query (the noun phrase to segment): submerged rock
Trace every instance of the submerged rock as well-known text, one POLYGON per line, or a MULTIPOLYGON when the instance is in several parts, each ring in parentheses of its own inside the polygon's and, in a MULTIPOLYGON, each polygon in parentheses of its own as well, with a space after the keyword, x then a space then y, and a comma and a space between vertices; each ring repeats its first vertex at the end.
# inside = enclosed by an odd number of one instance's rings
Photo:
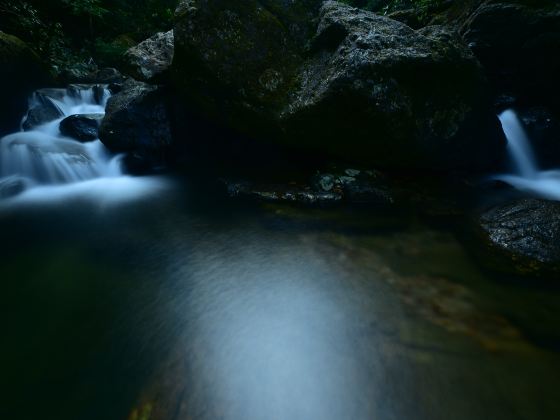
POLYGON ((560 272, 560 203, 550 201, 534 199, 524 199, 496 207, 482 214, 478 221, 479 227, 489 252, 485 259, 487 264, 496 270, 527 276, 548 276, 557 277, 560 272))
POLYGON ((487 88, 477 60, 456 34, 442 27, 430 27, 415 31, 402 23, 339 3, 315 1, 287 2, 279 0, 211 3, 200 0, 183 0, 178 8, 175 36, 174 82, 191 106, 209 118, 252 137, 271 140, 305 150, 326 152, 333 156, 385 167, 407 167, 445 169, 461 167, 486 167, 501 156, 505 141, 486 92, 487 88))
POLYGON ((155 161, 164 159, 167 150, 172 143, 171 128, 165 96, 162 88, 133 80, 129 80, 123 84, 121 91, 110 98, 107 104, 106 113, 101 125, 99 134, 100 140, 113 152, 133 152, 137 155, 151 159, 155 161))
POLYGON ((174 50, 174 40, 173 31, 161 32, 131 48, 125 54, 125 62, 130 75, 136 79, 148 82, 165 78, 172 63, 174 50))
POLYGON ((104 114, 80 114, 70 116, 61 121, 60 126, 60 131, 62 135, 76 139, 83 142, 92 141, 98 138, 99 134, 99 127, 104 117, 104 114))

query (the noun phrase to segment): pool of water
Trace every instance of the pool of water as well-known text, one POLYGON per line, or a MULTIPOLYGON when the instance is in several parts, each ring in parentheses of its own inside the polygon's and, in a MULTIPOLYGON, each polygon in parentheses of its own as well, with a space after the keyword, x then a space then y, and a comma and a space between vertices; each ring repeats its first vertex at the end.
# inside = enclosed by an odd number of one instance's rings
POLYGON ((452 229, 432 226, 410 215, 388 214, 367 210, 299 210, 281 207, 251 207, 224 201, 175 184, 117 200, 101 185, 94 194, 59 194, 49 189, 0 206, 0 277, 2 281, 2 332, 3 390, 0 418, 76 420, 285 419, 481 420, 552 419, 560 413, 559 290, 536 282, 498 278, 480 270, 452 229))

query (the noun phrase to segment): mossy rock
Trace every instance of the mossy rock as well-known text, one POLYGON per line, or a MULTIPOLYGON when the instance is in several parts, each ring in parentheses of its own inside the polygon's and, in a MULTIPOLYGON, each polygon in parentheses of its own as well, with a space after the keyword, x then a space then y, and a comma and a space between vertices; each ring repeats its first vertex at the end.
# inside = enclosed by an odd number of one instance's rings
POLYGON ((336 2, 271 0, 233 1, 182 0, 178 9, 175 30, 175 55, 172 74, 181 102, 210 120, 258 141, 279 143, 309 153, 326 154, 338 159, 386 168, 415 168, 444 170, 462 168, 488 168, 503 156, 505 139, 490 103, 489 90, 478 62, 457 34, 443 27, 429 27, 416 31, 402 23, 336 2))
POLYGON ((0 89, 1 93, 0 108, 0 135, 16 130, 26 109, 28 96, 33 90, 49 82, 51 78, 46 66, 42 62, 38 55, 24 42, 18 38, 0 31, 0 89))

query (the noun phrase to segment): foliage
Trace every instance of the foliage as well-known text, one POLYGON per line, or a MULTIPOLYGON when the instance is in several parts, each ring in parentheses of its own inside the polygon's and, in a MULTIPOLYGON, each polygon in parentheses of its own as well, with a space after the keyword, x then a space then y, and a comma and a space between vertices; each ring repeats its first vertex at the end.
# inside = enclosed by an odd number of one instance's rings
POLYGON ((61 0, 61 2, 69 7, 72 13, 77 16, 84 15, 100 18, 109 11, 101 6, 101 0, 61 0))
POLYGON ((121 42, 123 38, 131 39, 133 45, 159 31, 168 30, 172 27, 173 13, 177 0, 0 0, 0 27, 4 31, 17 36, 28 43, 47 61, 55 68, 66 68, 70 63, 89 66, 92 56, 94 61, 101 65, 117 65, 120 57, 130 44, 121 42))

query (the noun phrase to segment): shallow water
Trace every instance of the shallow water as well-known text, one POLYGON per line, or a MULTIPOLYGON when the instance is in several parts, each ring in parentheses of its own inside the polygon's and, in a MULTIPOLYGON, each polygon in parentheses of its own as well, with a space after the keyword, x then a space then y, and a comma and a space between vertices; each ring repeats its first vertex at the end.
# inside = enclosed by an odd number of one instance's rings
POLYGON ((322 419, 447 419, 553 419, 560 410, 560 352, 558 290, 541 284, 494 278, 480 271, 454 233, 429 226, 413 217, 362 211, 297 210, 278 207, 256 209, 221 201, 162 178, 140 179, 140 193, 122 197, 108 185, 57 195, 47 188, 0 206, 0 276, 3 280, 2 307, 5 311, 2 350, 4 390, 0 419, 124 419, 322 419))

